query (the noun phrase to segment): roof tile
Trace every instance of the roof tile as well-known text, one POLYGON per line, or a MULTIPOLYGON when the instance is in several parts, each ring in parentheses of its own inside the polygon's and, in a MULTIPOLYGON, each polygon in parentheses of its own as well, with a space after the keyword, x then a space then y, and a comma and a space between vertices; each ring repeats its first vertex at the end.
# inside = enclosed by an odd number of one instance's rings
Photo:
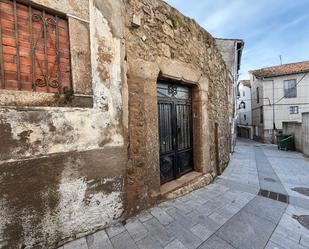
POLYGON ((303 73, 309 72, 309 61, 305 61, 301 62, 294 63, 288 64, 286 64, 278 66, 269 67, 256 70, 250 71, 254 76, 259 77, 274 77, 278 76, 294 74, 303 73))

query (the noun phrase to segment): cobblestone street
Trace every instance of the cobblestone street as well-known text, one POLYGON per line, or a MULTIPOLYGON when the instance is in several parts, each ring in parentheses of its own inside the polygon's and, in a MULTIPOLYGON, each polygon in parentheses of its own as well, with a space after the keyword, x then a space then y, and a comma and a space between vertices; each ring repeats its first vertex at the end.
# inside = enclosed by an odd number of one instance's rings
POLYGON ((309 212, 309 161, 301 154, 294 152, 279 151, 276 146, 261 144, 247 140, 239 140, 234 154, 228 168, 213 184, 172 201, 166 202, 127 221, 125 225, 120 224, 65 245, 60 249, 113 249, 133 249, 137 248, 144 249, 192 249, 196 248, 205 249, 303 249, 309 248, 309 222, 308 218, 309 212))

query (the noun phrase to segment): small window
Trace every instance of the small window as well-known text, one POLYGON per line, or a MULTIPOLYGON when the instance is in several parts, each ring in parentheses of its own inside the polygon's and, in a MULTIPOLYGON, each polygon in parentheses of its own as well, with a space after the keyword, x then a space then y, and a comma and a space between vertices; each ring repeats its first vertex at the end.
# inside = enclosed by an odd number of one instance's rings
POLYGON ((284 83, 284 97, 287 98, 293 98, 297 97, 297 87, 296 80, 285 80, 284 83))
POLYGON ((13 90, 48 92, 54 93, 60 92, 65 88, 71 88, 71 76, 69 42, 68 22, 65 18, 52 14, 47 11, 23 4, 15 0, 9 1, 4 1, 0 0, 0 8, 1 12, 0 19, 0 88, 4 89, 13 90))
POLYGON ((299 107, 297 106, 290 106, 290 114, 299 114, 299 107))
POLYGON ((260 101, 259 88, 258 86, 256 89, 256 91, 257 103, 261 102, 260 101))
POLYGON ((245 97, 245 91, 243 91, 243 97, 245 97))
POLYGON ((246 104, 243 100, 239 105, 239 109, 246 109, 246 104))
POLYGON ((248 120, 247 119, 247 117, 245 113, 244 115, 244 121, 248 120))
POLYGON ((261 107, 260 110, 260 123, 263 124, 264 122, 264 116, 263 111, 263 107, 261 107))

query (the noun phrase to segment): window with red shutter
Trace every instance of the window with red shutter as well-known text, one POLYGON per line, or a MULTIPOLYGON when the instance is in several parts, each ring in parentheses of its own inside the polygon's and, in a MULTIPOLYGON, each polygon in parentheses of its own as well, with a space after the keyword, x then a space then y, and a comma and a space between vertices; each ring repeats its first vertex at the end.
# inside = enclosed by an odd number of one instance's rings
POLYGON ((0 88, 11 90, 24 90, 44 92, 61 92, 65 88, 71 88, 71 74, 70 61, 68 24, 67 19, 29 5, 22 4, 15 0, 0 0, 0 88))

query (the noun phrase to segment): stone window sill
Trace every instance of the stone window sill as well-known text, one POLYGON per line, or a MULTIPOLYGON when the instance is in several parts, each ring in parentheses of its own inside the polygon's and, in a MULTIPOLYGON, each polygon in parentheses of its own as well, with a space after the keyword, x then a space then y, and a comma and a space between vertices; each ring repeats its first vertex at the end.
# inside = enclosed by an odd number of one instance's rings
POLYGON ((0 107, 6 107, 10 106, 19 107, 68 107, 89 108, 93 108, 93 95, 80 95, 82 94, 77 95, 67 96, 63 94, 59 95, 60 94, 50 93, 38 92, 24 91, 8 90, 0 89, 0 107))

